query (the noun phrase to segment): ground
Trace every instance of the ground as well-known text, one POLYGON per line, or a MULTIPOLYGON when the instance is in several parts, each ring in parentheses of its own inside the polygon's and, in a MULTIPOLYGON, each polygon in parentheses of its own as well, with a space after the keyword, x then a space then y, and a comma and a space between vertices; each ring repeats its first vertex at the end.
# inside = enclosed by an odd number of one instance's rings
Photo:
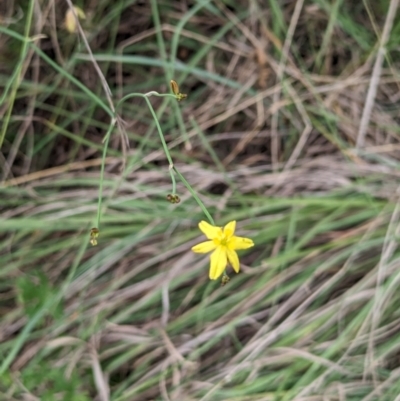
POLYGON ((22 1, 5 0, 0 7, 0 400, 133 401, 328 401, 399 401, 400 260, 398 246, 400 213, 399 196, 399 35, 398 0, 374 2, 249 0, 157 1, 22 1), (191 247, 205 239, 197 223, 212 218, 219 227, 236 220, 236 235, 251 238, 256 246, 238 252, 241 264, 239 275, 228 266, 229 282, 209 279, 209 256, 192 253, 191 247), (172 90, 188 96, 178 101, 172 90))

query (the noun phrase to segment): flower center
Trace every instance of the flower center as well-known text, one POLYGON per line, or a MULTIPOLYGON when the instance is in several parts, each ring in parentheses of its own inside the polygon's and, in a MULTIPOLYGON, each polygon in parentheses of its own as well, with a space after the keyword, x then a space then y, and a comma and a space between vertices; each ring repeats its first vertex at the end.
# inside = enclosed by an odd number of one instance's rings
POLYGON ((221 245, 226 246, 227 246, 228 238, 224 237, 221 239, 221 245))
POLYGON ((224 236, 218 238, 214 238, 213 241, 215 245, 220 246, 227 247, 228 238, 224 234, 224 236))

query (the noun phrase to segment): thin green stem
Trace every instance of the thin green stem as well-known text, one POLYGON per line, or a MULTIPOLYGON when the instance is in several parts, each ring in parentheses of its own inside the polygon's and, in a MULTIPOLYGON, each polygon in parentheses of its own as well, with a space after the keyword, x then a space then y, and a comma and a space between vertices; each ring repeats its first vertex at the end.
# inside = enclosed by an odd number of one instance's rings
POLYGON ((120 99, 116 105, 116 110, 118 110, 118 107, 124 102, 129 99, 134 97, 138 97, 147 98, 151 96, 162 97, 170 97, 174 99, 176 99, 176 96, 172 94, 161 94, 155 91, 152 91, 145 94, 141 93, 131 93, 127 95, 120 99))
POLYGON ((125 101, 130 98, 135 97, 140 97, 145 98, 153 117, 158 130, 163 147, 165 153, 169 162, 169 173, 171 178, 172 184, 172 194, 176 194, 176 182, 174 173, 173 168, 173 162, 171 157, 166 143, 159 123, 158 118, 148 98, 149 96, 166 97, 170 97, 176 99, 176 96, 171 94, 161 94, 157 92, 153 91, 145 94, 139 93, 132 93, 125 96, 117 103, 116 108, 118 111, 118 107, 125 101))
POLYGON ((169 170, 171 178, 172 184, 172 194, 175 195, 176 193, 176 182, 174 173, 173 168, 174 167, 170 167, 169 170))
MULTIPOLYGON (((160 125, 156 114, 154 110, 148 97, 149 96, 144 96, 146 102, 154 119, 160 138, 164 151, 165 154, 169 163, 169 171, 171 178, 172 184, 173 190, 172 188, 172 193, 175 194, 176 192, 176 183, 173 168, 173 161, 171 156, 166 142, 160 125)), ((172 95, 167 95, 170 96, 174 96, 172 95)))
MULTIPOLYGON (((97 104, 104 110, 112 117, 114 117, 113 111, 104 102, 77 79, 67 72, 66 69, 60 66, 49 57, 39 48, 31 41, 28 40, 27 42, 30 47, 48 64, 56 71, 79 88, 88 95, 91 100, 97 104)), ((0 32, 1 32, 25 43, 25 37, 7 28, 0 26, 0 32)))
POLYGON ((182 30, 185 26, 195 14, 208 4, 209 4, 211 0, 204 0, 199 2, 188 11, 179 21, 174 30, 173 38, 171 42, 170 63, 172 70, 175 65, 177 52, 178 48, 179 40, 182 30))
POLYGON ((147 96, 144 96, 146 102, 154 119, 160 138, 164 151, 170 166, 171 169, 173 165, 173 162, 166 142, 160 125, 156 114, 152 106, 150 101, 147 96))
MULTIPOLYGON (((160 16, 158 10, 157 0, 151 0, 151 5, 153 21, 154 25, 156 28, 156 35, 158 47, 160 52, 162 61, 165 63, 167 62, 167 53, 165 43, 163 37, 163 33, 161 28, 161 23, 160 16)), ((164 67, 167 77, 167 82, 172 78, 172 72, 173 66, 167 66, 167 68, 164 67)))
POLYGON ((196 201, 208 219, 211 224, 215 226, 215 223, 213 219, 204 204, 198 196, 191 186, 184 177, 176 168, 175 166, 173 167, 175 172, 188 190, 196 201))
POLYGON ((189 191, 204 213, 212 225, 215 225, 214 221, 204 204, 198 196, 194 190, 187 181, 182 175, 175 167, 166 142, 159 122, 156 114, 149 99, 149 96, 172 97, 176 97, 171 94, 160 94, 157 92, 150 92, 146 94, 134 93, 127 95, 120 100, 116 106, 116 110, 121 105, 123 101, 135 96, 144 98, 149 108, 155 122, 162 146, 165 154, 169 163, 169 170, 172 182, 173 188, 173 195, 176 191, 176 184, 174 175, 174 171, 177 174, 182 182, 189 191))
MULTIPOLYGON (((152 13, 154 25, 157 29, 156 34, 158 46, 164 70, 166 74, 167 85, 173 77, 174 73, 176 56, 177 46, 180 33, 184 25, 203 5, 199 6, 194 6, 195 11, 190 10, 184 18, 184 22, 178 24, 175 31, 174 38, 176 43, 176 47, 173 54, 171 56, 171 62, 168 61, 167 51, 161 27, 161 21, 158 9, 158 5, 156 0, 151 0, 152 13), (179 33, 176 33, 178 29, 179 33)), ((184 140, 186 149, 191 149, 191 146, 185 127, 180 109, 177 103, 173 103, 172 107, 174 111, 181 134, 184 140)), ((208 2, 211 0, 205 0, 208 2)))
POLYGON ((14 342, 11 350, 6 358, 4 358, 0 367, 0 377, 5 373, 15 358, 21 348, 22 348, 30 333, 41 320, 50 308, 54 301, 54 297, 49 297, 45 302, 35 313, 24 327, 14 342))
POLYGON ((60 302, 65 295, 69 285, 70 285, 81 260, 82 260, 87 245, 83 242, 67 278, 60 291, 48 297, 43 304, 28 321, 13 343, 11 350, 5 359, 4 358, 0 366, 0 377, 6 372, 14 360, 20 350, 24 345, 33 329, 38 325, 43 318, 49 311, 54 310, 56 305, 60 302))
POLYGON ((96 224, 96 228, 100 229, 101 210, 103 193, 104 172, 105 170, 105 161, 109 143, 109 140, 116 121, 114 117, 111 122, 104 140, 101 169, 100 176, 99 191, 98 202, 97 213, 96 224))
POLYGON ((20 60, 16 69, 17 72, 13 75, 12 80, 13 78, 12 92, 11 90, 9 105, 5 116, 3 122, 0 134, 0 150, 1 148, 7 131, 11 116, 16 96, 17 91, 21 77, 21 73, 28 49, 29 37, 33 15, 34 6, 35 0, 30 0, 28 12, 26 18, 26 23, 23 42, 22 45, 20 57, 20 60))

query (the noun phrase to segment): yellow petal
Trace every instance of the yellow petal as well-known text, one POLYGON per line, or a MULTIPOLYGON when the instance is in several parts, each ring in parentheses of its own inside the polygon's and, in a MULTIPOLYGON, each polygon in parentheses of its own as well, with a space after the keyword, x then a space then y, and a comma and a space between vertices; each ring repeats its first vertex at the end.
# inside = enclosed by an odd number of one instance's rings
POLYGON ((220 227, 216 227, 211 225, 205 221, 201 221, 199 224, 199 228, 209 240, 211 240, 217 237, 221 237, 222 235, 222 230, 220 227))
POLYGON ((225 226, 223 230, 225 236, 228 238, 232 237, 235 231, 236 225, 236 221, 232 221, 225 225, 225 226))
POLYGON ((227 250, 227 256, 229 261, 236 273, 238 273, 240 268, 240 264, 239 259, 237 253, 233 250, 227 250))
POLYGON ((200 243, 192 247, 192 251, 196 253, 207 253, 213 251, 216 247, 216 246, 213 241, 207 241, 200 243))
POLYGON ((227 245, 230 250, 235 250, 246 249, 251 247, 254 246, 254 242, 251 239, 243 237, 238 237, 234 236, 228 241, 227 245))
POLYGON ((220 246, 216 248, 216 250, 211 254, 210 259, 211 263, 210 265, 209 278, 213 280, 215 280, 222 275, 222 274, 226 267, 227 263, 227 259, 226 248, 220 246))

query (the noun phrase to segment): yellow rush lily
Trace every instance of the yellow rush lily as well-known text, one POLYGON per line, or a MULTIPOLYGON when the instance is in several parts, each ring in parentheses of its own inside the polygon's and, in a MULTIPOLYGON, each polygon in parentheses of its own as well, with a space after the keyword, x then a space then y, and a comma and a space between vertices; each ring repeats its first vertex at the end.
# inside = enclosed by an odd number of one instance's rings
POLYGON ((198 244, 191 248, 194 253, 207 253, 213 251, 210 257, 210 268, 209 275, 210 279, 215 280, 221 276, 226 268, 228 261, 232 266, 234 270, 238 273, 240 268, 240 263, 236 250, 245 249, 254 246, 254 242, 248 238, 234 236, 236 225, 236 221, 229 222, 224 228, 213 226, 205 221, 201 221, 199 224, 199 228, 209 240, 198 244))

